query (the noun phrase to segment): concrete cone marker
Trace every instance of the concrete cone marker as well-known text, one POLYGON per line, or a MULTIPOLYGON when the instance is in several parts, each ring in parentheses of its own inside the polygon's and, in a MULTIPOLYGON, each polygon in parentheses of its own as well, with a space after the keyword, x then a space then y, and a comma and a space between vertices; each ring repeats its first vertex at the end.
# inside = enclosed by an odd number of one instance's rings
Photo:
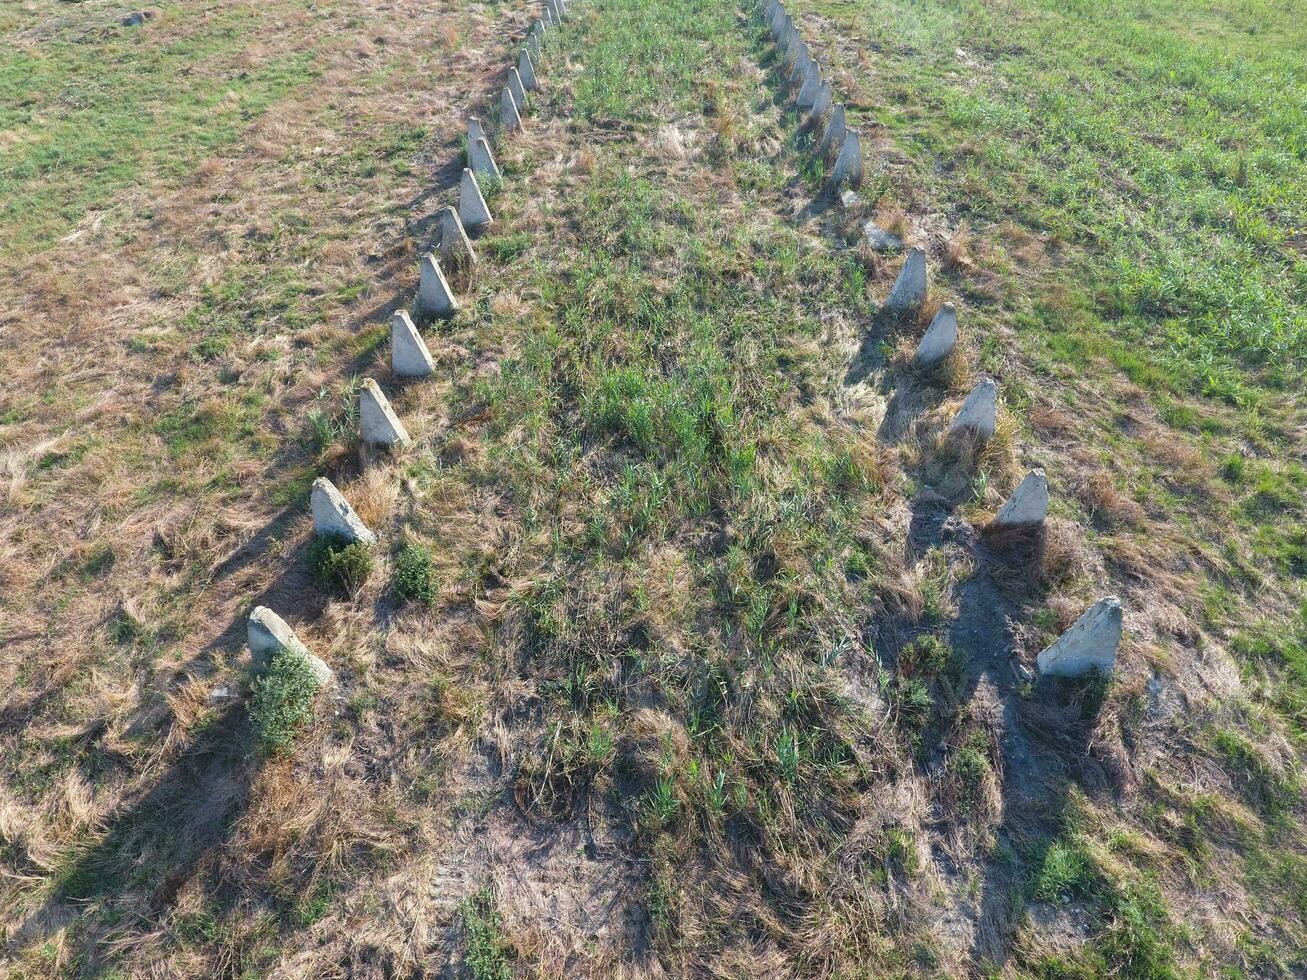
POLYGON ((810 66, 815 65, 808 47, 806 43, 800 42, 796 58, 789 77, 790 85, 796 87, 800 85, 805 77, 810 66))
POLYGON ((832 90, 829 81, 822 80, 808 117, 809 122, 815 125, 821 122, 832 107, 832 90))
POLYGON ((365 379, 360 389, 359 413, 362 442, 371 445, 388 446, 407 444, 410 440, 407 432, 395 413, 385 395, 373 379, 365 379))
POLYGON ((541 21, 537 20, 530 33, 527 38, 526 49, 531 59, 533 68, 541 62, 542 56, 541 38, 544 29, 541 21))
POLYGON ((783 54, 782 64, 787 68, 791 68, 798 61, 802 43, 797 34, 797 33, 792 34, 783 54))
POLYGON ((460 182, 458 210, 458 216, 464 228, 480 228, 493 224, 493 219, 472 170, 468 168, 464 168, 460 182))
POLYGON ((945 303, 936 314, 915 350, 915 363, 921 367, 927 367, 937 364, 950 356, 955 348, 958 336, 958 324, 956 310, 953 304, 945 303))
POLYGON ((837 151, 842 147, 846 133, 845 112, 843 103, 834 106, 825 131, 815 153, 822 159, 827 159, 833 151, 837 151))
POLYGON ((1106 674, 1113 670, 1123 631, 1123 615, 1120 600, 1115 596, 1107 596, 1097 602, 1078 619, 1076 623, 1056 641, 1038 655, 1037 662, 1041 675, 1079 677, 1096 670, 1106 674))
POLYGON ((987 440, 993 436, 996 428, 998 389, 996 384, 991 378, 983 378, 970 392, 949 428, 949 435, 968 433, 972 433, 981 440, 987 440))
POLYGON ((473 116, 468 118, 467 137, 467 142, 469 149, 478 139, 483 140, 488 138, 479 117, 473 116))
POLYGON ((468 149, 469 167, 478 175, 501 179, 501 172, 496 163, 487 138, 481 137, 470 143, 468 149))
POLYGON ((443 274, 438 263, 431 253, 423 255, 420 265, 419 306, 424 313, 444 317, 452 316, 458 309, 458 303, 443 274))
POLYGON ((310 500, 315 535, 340 539, 351 543, 376 544, 377 536, 368 529, 348 502, 332 482, 324 477, 319 477, 312 484, 310 500))
POLYGON ((856 187, 862 182, 863 172, 861 144, 859 131, 848 128, 832 172, 832 183, 837 188, 845 186, 856 187))
POLYGON ((1029 527, 1043 523, 1047 516, 1050 500, 1046 476, 1044 470, 1036 468, 1030 471, 999 510, 992 523, 998 527, 1029 527))
POLYGON ((252 663, 256 671, 265 671, 279 654, 286 653, 304 660, 321 688, 327 686, 333 681, 333 672, 321 659, 312 654, 282 618, 266 607, 258 606, 251 613, 247 622, 247 642, 251 652, 252 663))
POLYGON ((501 92, 500 107, 500 122, 506 132, 520 131, 523 127, 518 105, 510 89, 506 85, 501 92))
POLYGON ((510 67, 507 79, 506 87, 511 93, 520 111, 525 112, 527 107, 526 100, 526 90, 517 67, 510 67))
POLYGON ((796 106, 801 109, 812 109, 816 102, 822 83, 819 71, 815 63, 810 62, 808 70, 796 98, 796 106))
POLYGON ((528 52, 525 48, 520 51, 517 70, 522 84, 527 91, 534 91, 538 89, 538 82, 532 61, 528 52))
POLYGON ((928 274, 925 251, 919 247, 914 247, 909 253, 897 277, 885 304, 885 309, 897 312, 904 312, 916 309, 924 300, 927 292, 928 274))
POLYGON ((474 265, 477 259, 456 211, 453 207, 445 207, 440 213, 439 223, 441 231, 440 252, 441 260, 448 266, 455 266, 461 264, 474 265))
POLYGON ((430 376, 434 371, 434 364, 430 352, 407 312, 398 310, 392 317, 391 328, 392 371, 397 377, 416 378, 430 376))

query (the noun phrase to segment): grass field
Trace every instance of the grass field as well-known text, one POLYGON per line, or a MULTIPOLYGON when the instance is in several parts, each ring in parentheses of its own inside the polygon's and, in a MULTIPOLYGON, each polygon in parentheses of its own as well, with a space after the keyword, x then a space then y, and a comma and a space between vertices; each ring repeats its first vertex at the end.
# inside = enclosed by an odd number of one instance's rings
POLYGON ((1296 976, 1307 968, 1307 849, 1302 763, 1307 726, 1307 460, 1302 380, 1307 361, 1307 19, 1298 3, 795 0, 789 8, 863 133, 868 174, 853 204, 825 191, 758 11, 721 0, 582 0, 548 44, 524 133, 496 144, 505 179, 487 190, 495 223, 473 243, 481 262, 452 279, 462 311, 423 328, 438 371, 420 384, 390 376, 388 318, 411 299, 435 212, 455 196, 465 115, 492 101, 535 9, 511 4, 272 0, 161 5, 135 29, 110 0, 26 0, 0 10, 0 370, 0 680, 0 880, 5 972, 18 977, 239 976, 1296 976), (1115 592, 1126 606, 1127 638, 1111 681, 1032 684, 1022 669, 1094 599, 1115 592), (328 474, 382 539, 341 581, 317 575, 306 493, 328 474), (255 683, 244 652, 244 618, 256 603, 279 610, 339 679, 323 693, 286 665, 255 683), (870 217, 928 249, 934 279, 923 316, 899 321, 878 312, 900 263, 857 244, 870 217), (1047 470, 1055 503, 1043 538, 1002 546, 980 530, 1030 466, 1047 470), (361 377, 385 387, 415 441, 390 455, 358 445, 355 400, 361 377), (944 438, 952 413, 982 373, 1001 383, 999 433, 982 447, 944 438), (964 339, 945 369, 923 375, 910 361, 922 324, 946 300, 958 305, 964 339))

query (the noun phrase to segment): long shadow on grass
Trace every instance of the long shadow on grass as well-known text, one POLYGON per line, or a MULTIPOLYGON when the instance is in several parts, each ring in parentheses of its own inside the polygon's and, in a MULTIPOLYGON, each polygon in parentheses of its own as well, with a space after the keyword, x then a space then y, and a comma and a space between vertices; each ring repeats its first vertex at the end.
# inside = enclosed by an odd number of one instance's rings
MULTIPOLYGON (((1035 533, 1004 541, 976 531, 952 513, 952 503, 936 494, 924 493, 914 500, 909 550, 918 557, 933 546, 953 545, 972 555, 977 569, 959 588, 957 615, 948 626, 948 638, 961 672, 953 717, 940 725, 939 746, 926 765, 946 773, 957 745, 949 751, 950 736, 968 717, 992 735, 1001 790, 1000 809, 993 830, 996 845, 984 860, 980 893, 974 909, 975 929, 971 955, 976 964, 1002 967, 1010 956, 1026 893, 1048 843, 1062 834, 1069 792, 1075 784, 1097 795, 1112 785, 1107 771, 1087 752, 1096 710, 1083 686, 1045 678, 1028 688, 1013 666, 1015 639, 1010 623, 1020 620, 1023 608, 1039 590, 1038 571, 1042 555, 1042 535, 1035 533)), ((955 814, 941 813, 945 819, 966 819, 955 814)))
POLYGON ((224 845, 247 808, 254 771, 253 739, 243 704, 232 704, 201 730, 171 762, 161 778, 142 794, 109 817, 107 833, 73 860, 62 874, 55 894, 20 927, 10 941, 17 947, 48 936, 66 923, 71 906, 108 903, 110 919, 154 919, 174 901, 176 895, 206 859, 224 845))

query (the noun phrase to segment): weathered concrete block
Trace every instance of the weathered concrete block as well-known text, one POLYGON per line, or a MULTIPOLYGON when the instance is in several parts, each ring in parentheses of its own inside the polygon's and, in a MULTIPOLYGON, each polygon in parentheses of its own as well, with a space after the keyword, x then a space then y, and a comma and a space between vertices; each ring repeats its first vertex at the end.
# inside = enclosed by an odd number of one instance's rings
POLYGON ((467 143, 469 148, 478 140, 487 140, 488 138, 484 127, 479 117, 473 116, 468 117, 467 132, 467 143))
POLYGON ((406 311, 398 311, 391 317, 392 335, 391 339, 392 371, 397 377, 416 378, 429 376, 434 370, 434 362, 424 341, 406 311))
POLYGON ((441 261, 448 266, 463 264, 472 265, 476 263, 476 257, 456 210, 452 207, 446 207, 440 212, 439 221, 441 232, 440 251, 441 261))
POLYGON ((868 221, 864 226, 864 239, 870 248, 880 252, 896 251, 901 248, 903 243, 901 238, 885 229, 881 228, 872 221, 868 221))
POLYGON ((815 65, 806 42, 801 41, 799 45, 794 63, 790 73, 789 81, 792 86, 800 86, 810 66, 815 65))
POLYGON ((370 545, 377 543, 376 535, 368 529, 348 502, 332 482, 324 477, 318 477, 312 485, 310 499, 315 535, 340 538, 352 542, 358 542, 370 545))
POLYGON ((429 253, 423 256, 420 263, 419 306, 423 312, 433 315, 445 317, 452 316, 458 309, 458 303, 434 256, 429 253))
POLYGON ((848 129, 833 168, 831 179, 834 187, 859 186, 863 177, 863 166, 860 133, 854 129, 848 129))
POLYGON ((516 67, 510 67, 506 86, 512 95, 520 111, 525 112, 527 107, 527 99, 525 86, 516 67))
POLYGON ((813 124, 819 123, 832 109, 832 89, 829 81, 822 79, 808 116, 808 121, 813 124))
POLYGON ((518 60, 517 71, 522 84, 527 91, 534 91, 538 89, 538 81, 529 52, 525 48, 520 51, 518 60))
POLYGON ((559 26, 560 22, 560 18, 556 14, 551 3, 546 0, 543 19, 547 27, 553 28, 559 26))
POLYGON ((815 63, 810 61, 809 66, 799 90, 796 100, 797 108, 810 110, 815 104, 822 85, 820 73, 815 63))
POLYGON ((464 168, 460 182, 458 210, 459 218, 465 228, 480 228, 494 223, 492 217, 474 174, 470 168, 464 168))
POLYGON ((790 36, 783 54, 782 63, 786 70, 790 70, 797 62, 804 43, 796 32, 791 32, 790 36))
POLYGON ((846 136, 845 113, 843 103, 834 106, 824 133, 818 145, 816 152, 819 158, 826 159, 833 153, 842 148, 846 136))
POLYGON ((1079 677, 1095 669, 1105 673, 1112 672, 1123 631, 1123 614, 1119 597, 1107 596, 1097 602, 1062 636, 1038 655, 1037 664, 1041 674, 1050 676, 1079 677))
POLYGON ((500 122, 503 129, 508 132, 520 131, 523 127, 522 119, 517 101, 509 87, 505 86, 501 92, 500 107, 500 122))
POLYGON ((501 172, 496 163, 488 140, 483 136, 469 142, 468 151, 469 166, 473 172, 482 176, 489 176, 497 179, 501 178, 501 172))
POLYGON ((544 29, 542 22, 537 19, 527 39, 526 49, 530 57, 533 69, 542 62, 542 45, 541 38, 543 37, 544 29))
POLYGON ((885 304, 885 310, 904 312, 916 309, 924 301, 927 291, 927 271, 926 254, 922 248, 914 247, 909 253, 898 275, 885 304))
POLYGON ((916 349, 915 360, 918 366, 926 367, 939 363, 951 355, 956 346, 958 331, 956 310, 953 304, 949 303, 943 305, 933 318, 916 349))
POLYGON ((334 676, 330 668, 320 659, 311 653, 290 627, 276 613, 264 606, 257 606, 247 620, 247 642, 251 652, 252 663, 256 671, 265 671, 274 656, 286 650, 305 658, 319 684, 324 687, 330 685, 334 676))
POLYGON ((998 387, 991 378, 983 378, 971 391, 951 424, 949 431, 949 435, 971 433, 981 440, 987 440, 993 436, 996 428, 998 393, 998 387))
POLYGON ((375 381, 371 379, 365 379, 360 389, 360 424, 362 440, 365 444, 389 446, 409 443, 408 433, 394 412, 387 398, 375 381))
POLYGON ((1029 472, 995 516, 993 524, 1000 527, 1016 527, 1040 524, 1046 519, 1050 501, 1047 480, 1043 470, 1037 468, 1029 472))

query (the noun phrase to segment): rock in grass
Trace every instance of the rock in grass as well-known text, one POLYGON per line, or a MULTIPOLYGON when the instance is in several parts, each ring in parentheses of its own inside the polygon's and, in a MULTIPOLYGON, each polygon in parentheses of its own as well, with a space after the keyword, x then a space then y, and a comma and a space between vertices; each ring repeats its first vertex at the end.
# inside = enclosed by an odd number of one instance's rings
POLYGON ((929 367, 946 359, 955 350, 958 334, 956 309, 952 303, 945 303, 936 314, 915 350, 915 363, 921 367, 929 367))
POLYGON ((348 502, 332 482, 324 477, 318 477, 312 485, 310 499, 315 535, 342 539, 350 543, 359 542, 369 545, 376 543, 376 535, 368 529, 348 502))
POLYGON ((532 61, 528 52, 524 47, 519 54, 517 69, 522 84, 527 91, 534 91, 538 89, 538 82, 532 61))
POLYGON ((392 371, 397 377, 412 378, 419 378, 431 375, 434 371, 433 359, 423 339, 406 311, 395 311, 391 321, 392 331, 391 343, 392 363, 392 371))
POLYGON ((333 681, 333 672, 323 661, 311 653, 294 632, 276 613, 264 606, 258 606, 252 611, 247 623, 247 642, 251 652, 253 665, 256 671, 265 671, 274 656, 284 650, 303 655, 320 686, 327 686, 333 681))
POLYGON ((818 124, 832 109, 832 89, 829 81, 822 79, 808 116, 809 123, 818 124))
POLYGON ((868 221, 863 227, 864 239, 868 246, 877 251, 882 252, 896 251, 902 247, 902 242, 901 238, 878 226, 873 221, 868 221))
POLYGON ((370 445, 390 446, 409 443, 408 434, 392 408, 387 398, 375 381, 371 379, 365 379, 360 389, 360 428, 363 442, 370 445))
POLYGON ((1079 618, 1075 624, 1056 641, 1037 656, 1037 664, 1041 675, 1069 677, 1080 677, 1096 669, 1106 674, 1113 669, 1123 630, 1123 615, 1120 600, 1115 596, 1107 596, 1097 602, 1079 618))
POLYGON ((810 62, 802 84, 796 98, 796 104, 799 109, 811 109, 815 104, 822 85, 822 81, 819 70, 814 62, 810 62))
POLYGON ((924 300, 927 292, 927 264, 924 249, 915 246, 909 253, 898 275, 885 304, 885 310, 896 312, 906 312, 917 309, 924 300))
POLYGON ((501 172, 497 165, 487 139, 482 136, 469 143, 468 151, 469 165, 473 172, 482 176, 489 176, 497 179, 501 178, 501 172))
POLYGON ((464 168, 460 182, 458 210, 459 218, 465 228, 480 228, 492 224, 493 220, 474 174, 470 168, 464 168))
POLYGON ((817 156, 823 160, 828 158, 833 151, 838 151, 843 145, 846 133, 845 114, 845 109, 842 103, 834 106, 825 130, 816 150, 817 156))
POLYGON ((542 38, 544 30, 542 22, 537 20, 528 36, 526 44, 526 50, 530 57, 533 71, 537 65, 541 64, 542 56, 541 36, 542 38))
POLYGON ((455 207, 446 207, 440 212, 439 225, 441 230, 440 251, 441 261, 448 266, 463 264, 472 265, 476 264, 476 258, 455 207))
POLYGON ((521 116, 517 102, 508 86, 505 86, 501 92, 500 105, 500 124, 506 132, 513 132, 520 131, 523 127, 521 116))
POLYGON ((838 188, 847 185, 856 187, 861 183, 863 174, 862 151, 860 133, 854 129, 848 129, 832 171, 832 185, 838 188))
POLYGON ((427 314, 444 317, 452 316, 458 309, 458 304, 434 256, 429 253, 423 256, 420 265, 419 304, 421 310, 427 314))
POLYGON ((1029 472, 995 516, 993 525, 997 527, 1027 527, 1043 523, 1047 516, 1050 500, 1046 476, 1043 470, 1037 468, 1029 472))
POLYGON ((971 433, 983 441, 993 437, 996 428, 998 389, 996 384, 991 378, 983 378, 970 392, 952 423, 949 430, 950 435, 957 434, 971 433))

